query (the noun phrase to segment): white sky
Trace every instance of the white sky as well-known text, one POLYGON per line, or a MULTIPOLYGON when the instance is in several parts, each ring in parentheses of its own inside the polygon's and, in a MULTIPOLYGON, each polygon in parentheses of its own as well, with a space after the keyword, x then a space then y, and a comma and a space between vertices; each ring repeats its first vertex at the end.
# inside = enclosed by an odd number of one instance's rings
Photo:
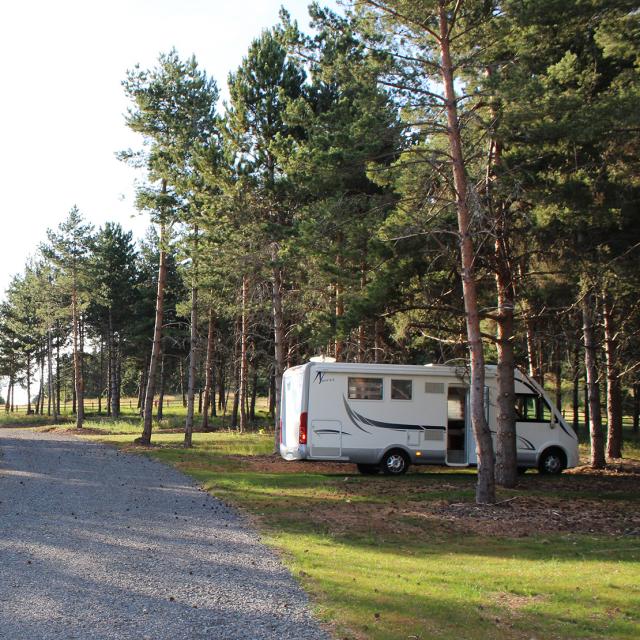
MULTIPOLYGON (((140 147, 140 139, 126 128, 123 115, 129 105, 121 86, 127 70, 139 63, 143 69, 154 66, 160 52, 167 52, 174 46, 183 60, 194 53, 201 67, 214 77, 225 97, 227 74, 238 67, 252 40, 278 21, 279 8, 283 4, 305 29, 308 23, 307 0, 108 0, 0 0, 0 300, 14 274, 21 273, 28 258, 36 253, 38 245, 46 239, 46 228, 56 228, 74 204, 95 227, 114 220, 140 238, 149 224, 148 216, 138 214, 134 207, 134 182, 137 172, 115 159, 116 151, 140 147)), ((26 403, 26 391, 16 389, 16 402, 26 403)), ((336 0, 324 0, 321 4, 336 7, 336 0)))
MULTIPOLYGON (((159 54, 175 47, 183 59, 193 54, 225 93, 227 73, 237 68, 251 41, 264 29, 276 23, 281 3, 306 28, 308 0, 111 0, 104 2, 85 0, 0 0, 0 184, 3 190, 0 199, 0 298, 14 273, 21 273, 26 260, 46 237, 46 228, 56 228, 75 203, 85 218, 98 226, 107 221, 117 221, 139 238, 149 224, 147 217, 138 215, 133 206, 135 172, 114 158, 117 151, 139 145, 139 139, 126 128, 123 115, 128 105, 121 84, 127 70, 139 63, 144 69, 154 65, 159 54)), ((321 3, 336 6, 333 0, 321 3)))

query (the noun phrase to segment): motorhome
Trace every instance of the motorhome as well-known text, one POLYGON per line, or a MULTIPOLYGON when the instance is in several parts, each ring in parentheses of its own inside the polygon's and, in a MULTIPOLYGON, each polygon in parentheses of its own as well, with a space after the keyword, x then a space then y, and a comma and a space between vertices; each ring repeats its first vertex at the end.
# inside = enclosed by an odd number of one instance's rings
MULTIPOLYGON (((477 452, 470 419, 469 396, 469 371, 464 367, 437 365, 402 365, 339 363, 320 360, 290 368, 285 371, 282 383, 280 453, 285 460, 335 461, 356 463, 361 473, 370 474, 381 472, 393 475, 404 474, 410 465, 431 464, 464 467, 477 465, 477 452)), ((539 384, 517 369, 515 375, 516 409, 517 464, 520 469, 537 468, 541 473, 555 474, 578 464, 578 439, 539 384)), ((495 366, 487 366, 485 380, 486 417, 492 433, 496 432, 497 371, 495 366)))

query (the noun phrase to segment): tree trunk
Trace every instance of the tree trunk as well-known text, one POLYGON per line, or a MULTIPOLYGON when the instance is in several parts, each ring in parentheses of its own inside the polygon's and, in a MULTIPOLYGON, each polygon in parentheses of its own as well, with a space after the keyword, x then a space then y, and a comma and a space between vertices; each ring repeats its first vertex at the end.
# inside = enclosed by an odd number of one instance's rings
MULTIPOLYGON (((166 256, 167 234, 164 222, 160 224, 159 253, 159 262, 155 319, 153 341, 148 373, 146 390, 144 398, 144 420, 143 433, 137 441, 143 444, 150 444, 151 440, 153 413, 153 402, 155 390, 156 375, 161 348, 163 317, 164 298, 167 272, 166 256)), ((166 193, 166 180, 162 182, 162 193, 166 193)))
POLYGON ((253 424, 256 418, 256 402, 257 398, 258 376, 257 370, 254 365, 253 371, 250 402, 249 409, 249 421, 253 424))
POLYGON ((160 370, 159 387, 158 402, 156 414, 156 417, 158 421, 162 420, 163 418, 164 396, 165 392, 165 365, 166 359, 164 351, 161 356, 160 370))
POLYGON ((180 383, 181 397, 183 408, 187 408, 187 400, 185 387, 184 368, 184 364, 182 358, 179 358, 179 371, 180 383))
POLYGON ((26 373, 27 395, 27 415, 30 415, 32 413, 31 402, 31 365, 30 356, 31 355, 27 354, 26 363, 26 373))
POLYGON ((558 410, 561 414, 563 413, 562 390, 562 362, 560 345, 556 343, 554 347, 554 367, 555 389, 555 403, 558 410))
POLYGON ((45 396, 44 387, 44 373, 45 361, 44 352, 42 352, 40 359, 40 373, 39 396, 39 414, 42 415, 44 414, 44 394, 45 396))
POLYGON ((618 338, 615 324, 613 303, 609 294, 605 291, 603 295, 604 344, 607 384, 607 421, 608 425, 606 446, 608 459, 622 458, 622 392, 619 373, 618 350, 618 338))
POLYGON ((98 415, 102 415, 102 397, 103 391, 105 387, 104 378, 104 341, 101 335, 100 344, 99 371, 99 377, 98 404, 98 415))
POLYGON ((572 369, 573 380, 572 407, 573 413, 573 429, 577 434, 579 430, 579 399, 580 377, 580 356, 579 343, 576 341, 574 349, 573 371, 572 369))
POLYGON ((220 356, 220 361, 218 369, 218 410, 221 411, 223 410, 225 395, 225 373, 226 361, 222 353, 220 356))
POLYGON ((238 425, 239 402, 240 390, 240 368, 239 345, 240 323, 240 318, 237 318, 235 324, 233 361, 234 393, 234 400, 232 410, 231 428, 236 429, 238 425))
MULTIPOLYGON (((587 374, 585 370, 584 379, 584 394, 583 392, 584 400, 584 427, 588 432, 591 422, 591 417, 589 414, 589 388, 587 385, 587 374)), ((586 355, 585 358, 586 361, 586 355)))
POLYGON ((54 392, 53 363, 53 347, 52 342, 51 327, 48 328, 47 335, 48 365, 48 374, 49 394, 52 401, 51 406, 53 414, 53 421, 55 425, 58 421, 58 408, 56 404, 54 392))
POLYGON ((141 418, 144 414, 144 396, 146 389, 146 384, 148 368, 148 356, 145 356, 143 366, 140 372, 140 379, 138 393, 138 402, 137 407, 139 411, 141 418))
POLYGON ((194 283, 191 289, 191 313, 189 371, 187 397, 187 412, 185 426, 184 446, 188 448, 192 447, 192 441, 194 414, 194 405, 197 369, 198 346, 197 325, 197 300, 198 290, 194 283))
MULTIPOLYGON (((335 284, 335 308, 336 330, 336 334, 334 346, 334 355, 337 362, 342 362, 344 350, 344 340, 339 336, 341 329, 339 322, 344 315, 344 295, 342 283, 338 279, 335 284)), ((336 270, 339 275, 344 270, 342 251, 342 247, 343 239, 340 232, 336 238, 337 253, 336 260, 336 270)))
POLYGON ((275 377, 272 372, 269 377, 269 384, 268 407, 268 416, 273 419, 275 415, 275 377))
POLYGON ((110 331, 109 330, 107 338, 107 361, 106 384, 106 413, 107 417, 112 417, 112 397, 113 367, 112 338, 110 331))
POLYGON ((462 282, 468 342, 470 351, 471 385, 470 392, 471 418, 478 454, 478 479, 476 491, 476 502, 482 504, 495 502, 494 464, 494 455, 491 434, 485 416, 484 392, 485 370, 474 266, 474 250, 471 232, 471 218, 468 199, 468 187, 457 108, 454 80, 454 71, 450 54, 450 38, 446 0, 439 0, 439 20, 441 68, 446 104, 449 146, 452 163, 461 251, 462 282))
POLYGON ((640 384, 636 383, 633 387, 634 400, 633 407, 633 430, 634 434, 638 434, 640 430, 640 384))
POLYGON ((284 352, 284 318, 282 300, 282 273, 280 268, 277 264, 278 253, 276 244, 272 245, 272 254, 271 256, 273 264, 272 279, 272 294, 274 329, 274 426, 274 452, 279 452, 280 433, 281 391, 282 377, 284 370, 285 355, 284 352))
MULTIPOLYGON (((209 431, 209 409, 211 401, 211 396, 214 384, 213 377, 213 362, 215 338, 215 317, 213 307, 210 307, 208 317, 208 325, 207 344, 205 370, 205 382, 203 406, 202 419, 202 427, 203 431, 209 431)), ((213 404, 215 407, 215 398, 213 404)))
POLYGON ((56 394, 57 412, 59 416, 61 412, 61 391, 60 352, 59 322, 60 321, 56 321, 56 327, 58 330, 58 337, 56 343, 56 394))
POLYGON ((246 400, 247 394, 247 380, 248 376, 247 369, 248 365, 247 352, 247 332, 248 328, 247 315, 248 291, 248 278, 244 274, 242 279, 241 300, 241 320, 240 343, 240 369, 238 390, 239 392, 239 403, 240 415, 239 430, 242 434, 247 428, 246 400))
POLYGON ((84 384, 82 372, 82 362, 79 345, 79 318, 77 292, 77 286, 74 273, 74 281, 72 295, 72 319, 73 341, 74 379, 75 400, 76 414, 76 428, 80 430, 83 426, 84 416, 84 384))
POLYGON ((115 340, 115 382, 113 405, 112 409, 114 417, 120 417, 121 411, 121 400, 122 378, 122 355, 119 340, 115 340))
POLYGON ((591 447, 591 454, 590 463, 592 468, 600 469, 605 467, 604 443, 603 438, 600 401, 598 385, 598 377, 596 359, 596 348, 592 314, 593 298, 589 290, 582 296, 583 331, 585 352, 585 364, 588 393, 587 397, 590 417, 589 423, 591 447))
POLYGON ((506 211, 499 211, 496 216, 496 229, 497 237, 495 243, 497 306, 497 401, 495 477, 498 484, 504 487, 515 487, 517 483, 517 452, 515 414, 515 360, 513 347, 515 294, 506 235, 506 211))

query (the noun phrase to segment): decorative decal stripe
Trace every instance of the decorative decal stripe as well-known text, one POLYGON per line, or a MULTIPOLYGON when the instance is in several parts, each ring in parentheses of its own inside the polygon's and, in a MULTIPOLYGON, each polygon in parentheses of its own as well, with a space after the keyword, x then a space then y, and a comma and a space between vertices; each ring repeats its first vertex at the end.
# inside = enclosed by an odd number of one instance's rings
POLYGON ((435 427, 433 426, 396 423, 389 423, 375 420, 361 415, 354 411, 354 415, 361 421, 371 426, 390 429, 413 430, 423 430, 430 429, 445 430, 445 427, 439 426, 435 427))
POLYGON ((524 447, 520 447, 529 450, 535 451, 535 446, 529 441, 521 436, 518 436, 518 440, 522 442, 524 445, 524 447))
MULTIPOLYGON (((523 443, 525 445, 522 447, 518 447, 519 449, 523 449, 535 451, 536 449, 534 445, 529 441, 523 437, 521 436, 517 436, 517 439, 523 443)), ((497 431, 493 430, 490 430, 490 433, 497 436, 497 431)))
POLYGON ((355 426, 362 431, 368 434, 372 433, 363 428, 357 423, 356 418, 356 417, 349 406, 347 402, 345 397, 343 395, 343 399, 346 411, 350 419, 355 426))
POLYGON ((338 430, 328 429, 320 429, 318 430, 314 429, 314 433, 319 434, 335 434, 352 435, 347 432, 342 431, 338 430))
POLYGON ((361 427, 358 422, 368 426, 396 430, 408 430, 419 431, 432 430, 445 431, 445 427, 441 426, 419 425, 383 422, 372 419, 355 412, 348 404, 346 399, 343 395, 344 404, 348 415, 351 420, 358 428, 367 433, 371 433, 361 427))

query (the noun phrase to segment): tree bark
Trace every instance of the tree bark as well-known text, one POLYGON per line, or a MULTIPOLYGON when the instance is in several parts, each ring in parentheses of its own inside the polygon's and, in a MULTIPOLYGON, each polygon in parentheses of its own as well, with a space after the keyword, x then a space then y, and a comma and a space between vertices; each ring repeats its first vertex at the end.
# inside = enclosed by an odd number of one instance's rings
POLYGON ((82 360, 79 345, 79 323, 78 300, 77 283, 75 273, 72 294, 72 319, 73 341, 74 379, 75 400, 76 410, 76 428, 79 429, 83 428, 84 416, 84 383, 82 369, 82 360))
MULTIPOLYGON (((340 330, 339 321, 344 316, 344 291, 341 283, 338 279, 335 283, 335 308, 336 334, 334 346, 334 355, 337 362, 343 361, 344 341, 339 335, 340 330)), ((339 274, 344 268, 342 252, 342 243, 343 241, 342 234, 339 233, 336 238, 336 244, 338 253, 336 257, 336 269, 339 274)))
POLYGON ((198 345, 197 326, 197 299, 198 291, 195 283, 191 289, 191 319, 190 340, 189 371, 187 395, 187 412, 185 426, 184 446, 188 448, 192 447, 192 441, 194 414, 194 405, 197 370, 198 345))
MULTIPOLYGON (((143 444, 150 444, 151 440, 153 415, 153 402, 155 390, 156 375, 161 347, 163 320, 164 297, 167 273, 166 254, 167 234, 164 222, 160 224, 159 253, 159 263, 154 331, 152 348, 147 379, 147 384, 144 399, 144 420, 143 433, 137 441, 143 444)), ((162 193, 166 193, 166 180, 162 182, 162 193)))
POLYGON ((239 347, 240 319, 238 318, 235 324, 234 355, 233 361, 234 383, 234 400, 232 410, 231 428, 236 429, 238 425, 239 402, 240 392, 240 366, 239 347))
POLYGON ((589 290, 582 297, 583 332, 585 351, 585 365, 587 381, 589 414, 590 418, 589 424, 590 432, 591 449, 590 466, 595 469, 605 468, 605 460, 600 401, 598 385, 598 376, 596 360, 596 348, 592 314, 593 302, 593 296, 589 290))
POLYGON ((498 484, 504 487, 515 487, 517 483, 517 451, 515 417, 515 360, 513 344, 514 326, 515 292, 507 245, 505 211, 497 212, 496 221, 497 236, 495 244, 497 303, 497 396, 496 451, 495 477, 498 484))
POLYGON ((53 415, 53 421, 55 425, 58 421, 58 410, 55 399, 54 390, 53 365, 53 347, 52 342, 51 327, 49 327, 47 333, 48 368, 48 379, 49 393, 53 415))
POLYGON ((44 394, 45 396, 44 387, 44 375, 45 359, 44 352, 41 352, 40 361, 40 373, 39 396, 39 414, 44 416, 44 394))
POLYGON ((452 163, 461 249, 462 282, 468 342, 470 351, 471 384, 470 389, 471 418, 478 454, 478 480, 476 490, 476 502, 482 504, 495 502, 494 455, 491 434, 485 416, 484 392, 485 372, 483 347, 481 334, 474 266, 474 249, 471 234, 471 216, 468 199, 468 187, 457 108, 454 79, 454 71, 450 53, 450 34, 448 20, 447 1, 439 0, 439 42, 441 58, 440 65, 445 94, 449 144, 452 163))
MULTIPOLYGON (((209 409, 211 401, 211 393, 214 387, 213 364, 215 337, 215 317, 213 307, 210 307, 208 317, 207 349, 206 352, 205 377, 205 382, 203 406, 202 419, 202 427, 203 431, 209 431, 209 409)), ((215 407, 215 398, 213 403, 215 407)))
POLYGON ((183 408, 187 408, 187 399, 185 387, 184 368, 183 358, 179 358, 179 369, 180 385, 181 397, 183 408))
POLYGON ((268 406, 268 414, 272 419, 275 415, 275 377, 272 372, 269 377, 269 383, 268 406))
POLYGON ((633 385, 634 402, 633 405, 633 433, 637 435, 640 430, 640 384, 637 383, 633 385))
POLYGON ((247 348, 247 334, 248 328, 247 315, 248 293, 249 284, 247 276, 243 274, 241 292, 241 320, 240 343, 240 370, 238 390, 239 390, 239 403, 240 415, 239 430, 242 434, 247 428, 247 414, 246 409, 248 369, 247 348))
POLYGON ((555 403, 558 410, 562 414, 563 409, 562 394, 562 362, 560 345, 556 343, 554 347, 554 366, 555 388, 555 403))
POLYGON ((257 392, 258 382, 258 373, 254 364, 252 379, 251 394, 249 408, 249 420, 252 425, 255 421, 256 415, 255 409, 256 409, 257 392))
POLYGON ((580 376, 580 350, 578 341, 576 340, 574 348, 573 371, 572 369, 573 383, 572 403, 573 417, 573 429, 577 434, 579 430, 579 398, 580 376))
POLYGON ((622 458, 622 392, 619 371, 617 333, 615 324, 613 302, 609 294, 606 290, 603 295, 604 344, 607 385, 607 421, 608 425, 606 449, 608 459, 622 458))
POLYGON ((278 253, 277 244, 272 245, 272 254, 271 256, 273 264, 272 273, 272 290, 274 333, 274 419, 275 426, 274 433, 274 452, 279 452, 280 432, 281 392, 282 376, 284 372, 285 353, 284 352, 284 317, 282 301, 282 271, 277 263, 278 253))
POLYGON ((158 403, 157 407, 156 416, 157 420, 159 421, 163 419, 164 398, 165 390, 165 368, 166 358, 164 352, 160 355, 160 372, 159 385, 158 403))
POLYGON ((103 336, 101 336, 100 343, 100 350, 99 373, 99 377, 98 404, 98 415, 102 415, 102 397, 103 391, 105 387, 104 380, 104 343, 103 336))

